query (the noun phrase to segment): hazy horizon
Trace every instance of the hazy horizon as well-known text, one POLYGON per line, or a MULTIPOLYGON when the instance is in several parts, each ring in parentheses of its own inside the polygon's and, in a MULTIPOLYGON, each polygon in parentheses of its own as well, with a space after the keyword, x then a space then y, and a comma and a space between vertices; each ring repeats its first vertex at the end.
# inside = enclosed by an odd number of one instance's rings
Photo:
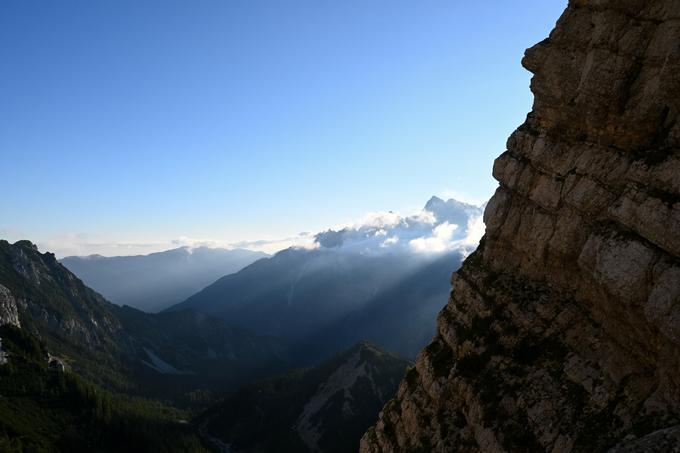
POLYGON ((0 151, 5 172, 0 184, 4 199, 0 236, 9 240, 28 239, 61 256, 99 254, 110 256, 146 253, 197 243, 233 244, 272 241, 270 252, 298 240, 301 232, 315 232, 348 223, 374 211, 417 212, 431 195, 480 203, 488 199, 497 185, 491 175, 492 160, 505 150, 505 139, 531 109, 530 74, 519 65, 524 50, 545 37, 567 2, 530 0, 521 4, 431 1, 419 4, 351 1, 329 5, 303 0, 290 3, 242 2, 189 4, 157 2, 92 2, 82 5, 41 2, 5 2, 0 7, 0 57, 13 63, 0 74, 0 151))
MULTIPOLYGON (((420 209, 407 212, 389 211, 372 211, 356 217, 352 220, 327 226, 316 231, 307 231, 285 237, 269 237, 231 242, 205 238, 201 239, 182 237, 164 242, 133 243, 127 244, 89 242, 87 237, 40 242, 26 237, 8 235, 0 230, 0 238, 11 243, 21 240, 28 240, 34 243, 40 251, 54 253, 57 258, 98 256, 110 258, 119 257, 144 256, 184 248, 189 249, 204 248, 230 250, 240 249, 261 252, 271 255, 291 247, 308 248, 324 247, 317 240, 317 236, 329 233, 333 234, 346 232, 357 235, 365 235, 367 231, 380 242, 386 240, 389 245, 389 251, 402 251, 405 244, 408 250, 416 254, 436 254, 460 248, 463 252, 469 252, 474 248, 483 234, 484 226, 480 212, 472 217, 470 224, 460 225, 451 223, 451 229, 445 220, 439 219, 423 205, 420 209), (411 229, 408 233, 411 237, 405 242, 397 243, 404 232, 402 227, 408 223, 411 229)), ((473 202, 469 205, 479 208, 486 203, 473 202)), ((443 201, 458 200, 454 198, 442 199, 435 195, 430 200, 438 198, 443 201)), ((382 249, 386 245, 378 243, 370 247, 382 249)))

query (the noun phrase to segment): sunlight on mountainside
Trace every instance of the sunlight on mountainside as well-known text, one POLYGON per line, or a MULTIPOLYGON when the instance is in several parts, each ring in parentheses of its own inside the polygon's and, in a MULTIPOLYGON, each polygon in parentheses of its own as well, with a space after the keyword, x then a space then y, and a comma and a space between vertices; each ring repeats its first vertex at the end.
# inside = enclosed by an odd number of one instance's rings
POLYGON ((679 0, 568 0, 394 2, 383 0, 82 1, 0 1, 0 191, 3 201, 0 219, 0 452, 441 453, 617 453, 680 452, 680 16, 679 0))

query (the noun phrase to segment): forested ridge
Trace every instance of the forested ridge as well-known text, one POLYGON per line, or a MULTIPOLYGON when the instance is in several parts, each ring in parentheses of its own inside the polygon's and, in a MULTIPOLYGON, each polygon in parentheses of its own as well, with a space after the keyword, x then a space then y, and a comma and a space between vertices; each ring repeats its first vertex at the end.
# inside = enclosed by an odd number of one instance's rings
POLYGON ((45 452, 58 450, 71 452, 158 451, 208 451, 197 436, 192 426, 186 422, 190 414, 154 401, 113 393, 87 381, 74 373, 61 368, 58 361, 48 362, 48 354, 44 344, 31 334, 13 326, 7 325, 0 328, 3 349, 8 356, 8 362, 0 366, 0 452, 45 452))

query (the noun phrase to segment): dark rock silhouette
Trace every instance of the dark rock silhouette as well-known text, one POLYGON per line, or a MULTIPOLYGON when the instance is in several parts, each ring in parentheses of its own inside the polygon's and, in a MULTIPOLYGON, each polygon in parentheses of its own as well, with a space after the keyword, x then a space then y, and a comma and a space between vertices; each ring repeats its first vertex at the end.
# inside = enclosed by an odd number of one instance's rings
POLYGON ((361 452, 444 451, 498 452, 503 451, 678 451, 680 424, 680 127, 680 3, 676 0, 572 0, 549 38, 528 50, 522 64, 535 74, 530 85, 535 97, 533 110, 508 141, 508 150, 495 161, 494 176, 501 184, 485 210, 486 235, 478 249, 453 277, 453 296, 438 317, 438 336, 419 355, 415 366, 401 384, 397 397, 386 405, 376 426, 364 434, 361 452))

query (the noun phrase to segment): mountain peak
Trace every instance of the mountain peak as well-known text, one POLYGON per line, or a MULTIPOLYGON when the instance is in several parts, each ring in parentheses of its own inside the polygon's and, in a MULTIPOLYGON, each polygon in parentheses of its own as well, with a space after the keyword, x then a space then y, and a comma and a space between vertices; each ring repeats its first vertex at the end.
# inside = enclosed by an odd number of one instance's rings
POLYGON ((206 432, 240 451, 323 451, 328 452, 355 451, 360 438, 366 428, 373 422, 380 407, 397 391, 398 383, 410 363, 405 360, 385 354, 368 341, 361 341, 337 356, 312 368, 291 372, 285 375, 254 383, 241 389, 213 409, 205 425, 206 432))
POLYGON ((38 251, 38 247, 33 243, 29 240, 18 240, 20 241, 16 241, 13 245, 19 247, 30 248, 31 250, 38 251))
POLYGON ((432 196, 425 205, 424 209, 430 212, 434 215, 438 222, 447 222, 465 227, 469 218, 478 216, 482 214, 483 210, 480 206, 470 204, 451 198, 446 201, 436 196, 432 196))
POLYGON ((438 204, 445 203, 445 201, 437 196, 432 196, 427 202, 425 206, 427 210, 427 206, 432 205, 438 204))
POLYGON ((426 204, 424 209, 433 212, 443 209, 480 209, 480 206, 478 205, 465 202, 452 198, 445 200, 437 196, 432 196, 426 204))
MULTIPOLYGON (((390 352, 386 351, 377 345, 367 340, 360 340, 348 349, 345 353, 349 355, 356 353, 368 353, 374 356, 380 356, 387 355, 394 356, 390 352)), ((393 357, 398 358, 397 355, 393 357)))

